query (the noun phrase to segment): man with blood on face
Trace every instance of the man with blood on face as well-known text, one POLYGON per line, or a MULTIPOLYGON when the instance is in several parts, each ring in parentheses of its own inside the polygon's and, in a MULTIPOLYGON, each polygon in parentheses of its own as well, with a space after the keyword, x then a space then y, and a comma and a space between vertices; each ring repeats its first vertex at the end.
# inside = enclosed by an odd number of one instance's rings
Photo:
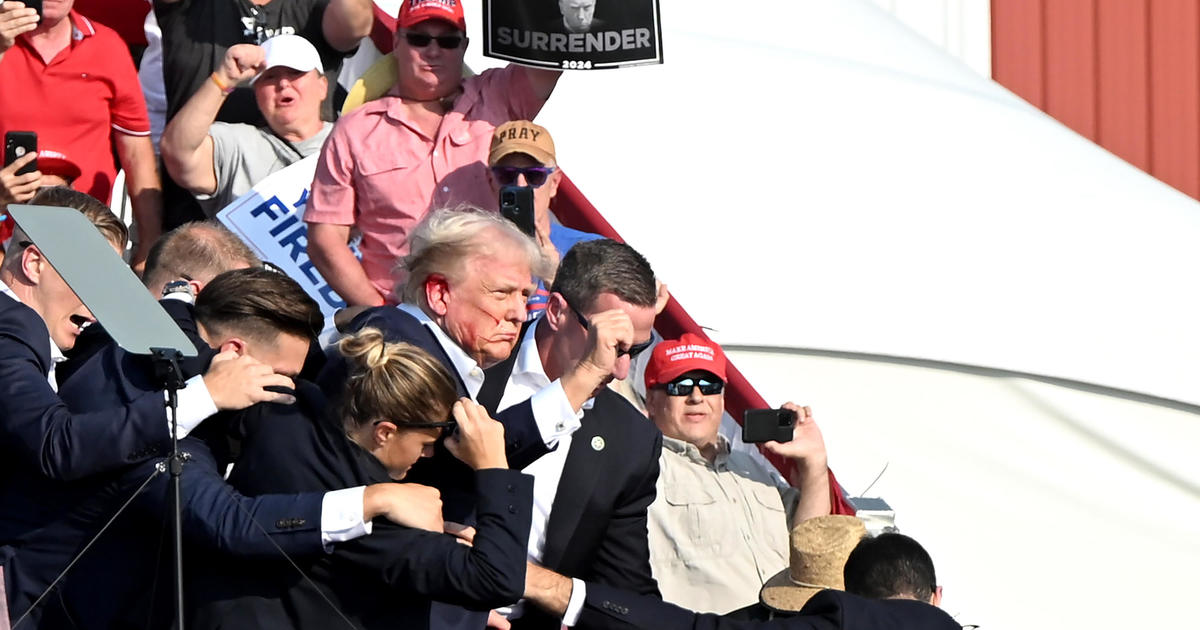
MULTIPOLYGON (((535 241, 498 214, 473 208, 434 210, 409 235, 411 251, 397 266, 400 277, 395 291, 403 297, 402 305, 371 308, 359 314, 346 328, 353 332, 369 326, 380 329, 389 342, 404 341, 422 347, 441 362, 455 379, 459 395, 478 400, 485 379, 484 370, 505 360, 514 349, 526 318, 526 300, 533 290, 535 278, 545 278, 549 265, 535 241)), ((617 350, 633 345, 634 332, 631 325, 606 336, 586 334, 574 359, 560 367, 553 382, 524 401, 494 415, 504 425, 510 466, 520 470, 552 449, 578 424, 569 427, 563 418, 575 418, 589 399, 620 369, 623 360, 617 350)), ((434 457, 430 463, 420 462, 413 468, 412 477, 443 489, 447 518, 470 513, 472 497, 456 488, 455 475, 425 471, 447 458, 434 457)), ((320 386, 336 399, 346 378, 344 362, 331 361, 319 379, 320 386)))
POLYGON ((259 45, 239 44, 229 48, 221 65, 166 126, 161 143, 162 154, 168 170, 174 179, 193 194, 210 217, 269 175, 319 151, 334 125, 321 119, 321 107, 329 88, 326 77, 322 74, 320 56, 312 44, 299 35, 279 35, 259 45), (267 123, 266 127, 214 122, 223 103, 234 87, 244 80, 250 80, 258 106, 267 123))

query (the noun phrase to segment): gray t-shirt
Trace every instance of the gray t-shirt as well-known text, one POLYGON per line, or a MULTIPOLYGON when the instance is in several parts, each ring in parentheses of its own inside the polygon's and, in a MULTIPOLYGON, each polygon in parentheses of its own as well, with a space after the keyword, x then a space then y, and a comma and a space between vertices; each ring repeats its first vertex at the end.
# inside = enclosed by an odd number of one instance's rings
POLYGON ((213 195, 195 195, 207 216, 214 217, 216 213, 245 193, 267 176, 319 151, 334 124, 325 121, 321 130, 311 138, 291 145, 272 133, 269 128, 260 128, 245 124, 233 124, 217 122, 210 127, 209 133, 213 141, 213 163, 217 189, 213 195))

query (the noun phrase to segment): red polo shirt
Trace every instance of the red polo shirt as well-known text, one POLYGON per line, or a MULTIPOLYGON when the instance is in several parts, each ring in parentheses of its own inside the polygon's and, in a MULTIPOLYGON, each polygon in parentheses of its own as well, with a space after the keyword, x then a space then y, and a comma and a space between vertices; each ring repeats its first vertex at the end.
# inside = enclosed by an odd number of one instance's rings
POLYGON ((0 134, 12 130, 37 132, 39 149, 51 149, 71 156, 82 172, 72 186, 108 204, 116 172, 111 146, 112 133, 149 136, 150 128, 145 102, 127 46, 115 32, 72 11, 69 15, 73 30, 71 43, 47 65, 22 35, 0 61, 0 129, 0 134))

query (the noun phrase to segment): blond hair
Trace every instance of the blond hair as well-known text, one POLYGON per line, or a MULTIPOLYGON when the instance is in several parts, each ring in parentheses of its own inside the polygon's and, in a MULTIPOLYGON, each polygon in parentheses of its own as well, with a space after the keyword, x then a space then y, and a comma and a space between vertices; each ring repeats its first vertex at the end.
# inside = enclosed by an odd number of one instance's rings
POLYGON ((498 244, 505 241, 522 253, 529 264, 532 276, 545 279, 553 270, 551 263, 545 258, 536 242, 508 220, 496 213, 465 205, 452 209, 439 209, 426 216, 414 229, 408 238, 410 253, 401 260, 396 269, 398 281, 396 291, 407 304, 425 305, 424 285, 430 276, 439 274, 455 282, 460 278, 464 265, 474 257, 494 255, 498 244))
POLYGON ((403 429, 405 424, 417 424, 446 421, 458 395, 451 375, 443 365, 424 350, 412 344, 386 341, 382 332, 378 328, 367 327, 337 343, 339 352, 347 360, 348 372, 341 412, 345 430, 352 432, 377 421, 388 420, 403 429))

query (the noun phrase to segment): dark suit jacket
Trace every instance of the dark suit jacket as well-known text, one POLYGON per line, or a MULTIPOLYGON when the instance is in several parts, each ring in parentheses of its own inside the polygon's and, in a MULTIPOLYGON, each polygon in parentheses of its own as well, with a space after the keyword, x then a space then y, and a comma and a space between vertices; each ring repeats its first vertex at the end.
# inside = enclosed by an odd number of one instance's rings
MULTIPOLYGON (((484 611, 516 600, 523 593, 526 543, 529 529, 532 499, 532 478, 513 470, 486 470, 477 472, 477 532, 473 547, 460 545, 450 536, 397 526, 377 519, 372 535, 338 545, 332 554, 299 564, 331 602, 326 602, 291 566, 281 562, 227 563, 209 568, 203 589, 194 596, 193 628, 345 628, 342 614, 363 628, 428 628, 431 599, 484 611)), ((389 481, 387 474, 378 460, 349 440, 339 424, 329 417, 327 401, 314 386, 298 380, 297 405, 259 404, 243 413, 244 438, 241 457, 228 481, 244 493, 318 491, 389 481)))
POLYGON ((603 585, 588 583, 584 608, 578 623, 583 626, 602 625, 610 627, 651 628, 658 630, 960 630, 961 626, 939 608, 913 600, 869 600, 842 591, 826 590, 814 595, 797 615, 765 621, 734 620, 713 614, 694 613, 650 596, 632 594, 603 585))
POLYGON ((51 366, 48 330, 36 312, 5 295, 0 294, 0 453, 0 483, 9 484, 17 470, 34 471, 52 479, 73 480, 141 461, 161 452, 168 440, 166 416, 161 392, 144 392, 128 399, 122 406, 83 413, 72 413, 48 384, 47 377, 51 366))
POLYGON ((164 446, 167 436, 162 394, 138 397, 105 409, 78 414, 68 409, 46 380, 51 366, 49 333, 37 312, 0 293, 0 506, 0 563, 4 566, 10 615, 18 619, 53 576, 54 567, 62 567, 75 551, 69 542, 47 531, 62 519, 75 500, 88 496, 95 487, 91 476, 150 457, 164 446), (61 480, 81 480, 68 490, 61 480), (44 546, 33 545, 32 538, 46 541, 44 546))
MULTIPOLYGON (((48 584, 151 475, 160 457, 130 467, 66 484, 18 470, 17 483, 4 485, 0 526, 9 555, 6 571, 17 587, 7 589, 12 612, 19 616, 48 584)), ((131 613, 147 625, 140 600, 150 595, 157 578, 160 600, 168 601, 171 590, 169 538, 164 537, 164 526, 169 523, 168 475, 158 474, 59 586, 60 595, 49 599, 31 618, 30 627, 109 628, 119 616, 131 613)), ((181 441, 181 450, 191 456, 182 473, 184 533, 192 551, 277 555, 275 543, 297 555, 322 553, 319 528, 322 493, 250 499, 236 495, 224 482, 216 459, 204 444, 191 437, 181 441), (296 519, 309 519, 309 528, 279 527, 296 519)), ((106 337, 96 341, 59 390, 63 402, 80 418, 151 396, 161 410, 164 396, 151 376, 152 367, 145 358, 127 354, 106 337)), ((185 331, 195 331, 190 305, 176 301, 168 310, 185 331)), ((203 360, 184 365, 185 377, 204 366, 203 360)), ((211 358, 212 351, 204 346, 201 356, 211 358)), ((108 444, 97 444, 92 449, 106 449, 108 444)))
MULTIPOLYGON (((605 584, 641 594, 660 596, 651 572, 647 536, 647 509, 655 498, 662 436, 655 426, 618 394, 606 388, 595 397, 592 408, 584 411, 580 428, 573 435, 547 525, 542 565, 564 575, 605 584)), ((560 621, 529 605, 522 617, 513 622, 515 628, 559 628, 560 621)), ((493 378, 507 384, 516 355, 520 349, 519 345, 510 359, 486 371, 485 390, 491 390, 493 378)))
MULTIPOLYGON (((448 520, 471 523, 474 498, 473 475, 469 468, 448 453, 439 440, 434 457, 419 461, 408 474, 405 480, 436 487, 443 493, 444 515, 448 520)), ((453 363, 432 332, 414 317, 389 305, 364 311, 351 322, 349 330, 356 331, 368 326, 380 329, 388 341, 403 341, 417 346, 425 350, 442 363, 455 381, 459 396, 470 397, 453 363)), ((548 452, 534 419, 531 404, 527 401, 492 416, 505 426, 506 452, 510 469, 520 470, 548 452)), ((335 404, 340 398, 346 377, 346 362, 339 356, 331 356, 317 383, 335 404)))

